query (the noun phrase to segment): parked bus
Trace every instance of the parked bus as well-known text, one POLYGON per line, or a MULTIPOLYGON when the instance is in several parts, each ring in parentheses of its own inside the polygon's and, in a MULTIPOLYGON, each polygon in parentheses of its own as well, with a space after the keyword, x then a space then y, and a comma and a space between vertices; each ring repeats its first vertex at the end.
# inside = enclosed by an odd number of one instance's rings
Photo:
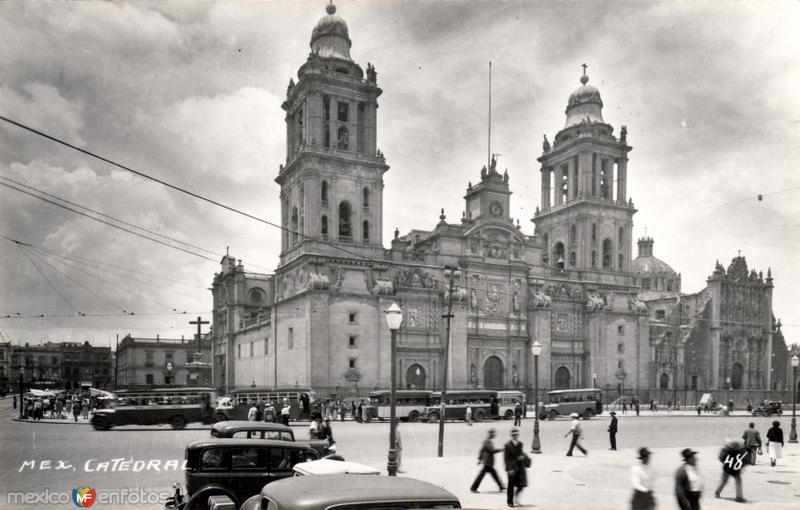
MULTIPOLYGON (((432 391, 414 390, 397 390, 395 399, 396 411, 396 415, 398 419, 416 422, 427 406, 431 405, 431 401, 432 391)), ((367 406, 367 421, 373 419, 386 420, 390 419, 390 398, 391 392, 387 390, 382 390, 369 393, 369 403, 367 406)))
POLYGON ((120 390, 104 401, 104 408, 99 408, 92 413, 91 422, 96 430, 107 430, 114 426, 135 425, 152 425, 169 424, 175 429, 183 429, 188 422, 210 423, 213 415, 213 404, 216 400, 216 393, 212 388, 192 387, 190 388, 166 388, 131 390, 120 390))
POLYGON ((568 416, 573 413, 578 413, 583 419, 587 420, 596 415, 602 414, 603 410, 602 399, 602 390, 594 388, 580 389, 558 390, 548 392, 548 403, 541 407, 539 418, 544 419, 552 420, 559 416, 568 416))
POLYGON ((270 402, 274 408, 276 420, 280 418, 280 413, 286 401, 290 406, 290 420, 309 420, 317 404, 316 394, 308 387, 265 388, 254 387, 252 388, 243 388, 232 390, 228 398, 221 399, 215 410, 214 421, 237 420, 247 420, 250 407, 254 404, 263 406, 270 402))
POLYGON ((489 417, 497 416, 495 408, 497 401, 497 391, 489 390, 453 390, 446 393, 446 400, 444 408, 444 417, 441 416, 441 392, 434 392, 431 396, 431 404, 425 408, 420 418, 430 423, 437 423, 440 419, 451 420, 466 420, 466 407, 472 407, 472 419, 477 422, 489 417))
POLYGON ((509 420, 514 418, 514 413, 517 403, 520 406, 524 417, 525 413, 525 398, 523 392, 513 390, 497 391, 498 409, 496 414, 500 417, 509 420))

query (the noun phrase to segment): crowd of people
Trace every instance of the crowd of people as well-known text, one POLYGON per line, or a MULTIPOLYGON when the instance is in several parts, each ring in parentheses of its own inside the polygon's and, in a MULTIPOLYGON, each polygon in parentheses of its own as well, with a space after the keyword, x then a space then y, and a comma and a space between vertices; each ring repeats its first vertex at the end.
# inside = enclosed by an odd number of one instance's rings
POLYGON ((88 419, 88 414, 102 404, 99 399, 88 392, 78 391, 66 391, 48 395, 39 396, 31 395, 23 395, 23 401, 19 404, 17 395, 13 395, 13 407, 15 411, 21 404, 21 418, 39 421, 43 418, 65 420, 71 419, 76 422, 79 418, 88 419))

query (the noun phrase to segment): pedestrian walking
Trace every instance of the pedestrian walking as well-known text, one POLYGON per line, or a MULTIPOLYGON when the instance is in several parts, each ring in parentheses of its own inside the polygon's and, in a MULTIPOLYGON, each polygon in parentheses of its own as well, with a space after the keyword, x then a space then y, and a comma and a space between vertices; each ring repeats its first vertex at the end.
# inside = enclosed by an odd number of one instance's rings
POLYGON ((282 423, 287 426, 289 425, 290 412, 291 408, 289 403, 287 399, 285 402, 284 400, 284 405, 281 410, 281 415, 282 423))
POLYGON ((258 410, 257 406, 255 402, 252 402, 250 408, 248 412, 248 421, 256 421, 258 412, 258 410))
POLYGON ((265 406, 263 414, 263 422, 275 422, 275 409, 272 403, 268 401, 265 406))
POLYGON ((772 421, 772 427, 768 430, 767 437, 767 450, 770 461, 770 466, 775 467, 778 459, 782 458, 782 448, 784 444, 783 432, 778 421, 772 421))
POLYGON ((308 435, 309 439, 322 439, 319 437, 320 425, 319 420, 312 418, 309 425, 308 431, 308 435))
POLYGON ((471 407, 468 403, 467 406, 465 410, 465 419, 466 423, 470 426, 472 426, 472 409, 471 407))
POLYGON ((634 400, 634 404, 637 418, 640 414, 640 404, 638 398, 634 400))
POLYGON ((719 457, 723 470, 720 484, 715 492, 715 497, 719 499, 722 491, 727 483, 729 478, 733 477, 735 481, 736 495, 735 502, 747 502, 743 496, 743 491, 741 475, 747 459, 747 451, 741 441, 736 440, 726 439, 726 444, 721 451, 719 457))
POLYGON ((734 409, 734 403, 732 399, 731 398, 728 402, 727 408, 728 410, 729 415, 731 415, 733 413, 734 409))
POLYGON ((582 433, 582 428, 579 422, 579 415, 576 413, 572 413, 571 416, 573 419, 571 423, 570 429, 564 437, 572 434, 572 435, 569 449, 565 456, 573 456, 573 450, 576 446, 585 456, 588 456, 588 451, 578 442, 582 433))
POLYGON ((81 401, 77 398, 73 400, 72 407, 72 412, 74 419, 75 422, 77 422, 81 411, 81 401))
POLYGON ((33 419, 36 421, 40 421, 42 417, 43 413, 43 406, 41 400, 37 399, 34 404, 34 406, 33 419))
POLYGON ((633 489, 633 493, 631 503, 631 510, 650 510, 654 509, 656 505, 653 493, 653 477, 648 464, 652 453, 645 447, 641 447, 638 452, 638 457, 641 462, 633 466, 631 470, 631 481, 633 489))
POLYGON ((700 510, 700 502, 703 486, 703 481, 697 469, 697 452, 691 449, 687 448, 680 453, 683 457, 684 463, 676 472, 675 479, 675 492, 678 504, 681 510, 700 510))
POLYGON ((701 416, 702 406, 701 404, 698 404, 696 409, 697 415, 697 416, 701 416))
POLYGON ((497 484, 501 492, 506 490, 497 474, 494 468, 495 454, 503 450, 494 447, 493 441, 496 436, 496 430, 492 427, 488 432, 488 436, 483 443, 479 452, 478 460, 478 464, 483 466, 480 472, 470 488, 471 492, 477 493, 481 482, 486 474, 489 474, 497 484))
POLYGON ((357 407, 354 400, 351 400, 351 404, 350 402, 351 408, 351 416, 355 421, 357 414, 357 407))
POLYGON ((358 405, 357 408, 357 412, 355 418, 355 420, 359 422, 363 422, 364 408, 363 400, 360 400, 358 405))
POLYGON ((744 445, 748 452, 748 462, 752 465, 756 464, 757 455, 762 453, 762 440, 759 431, 755 430, 755 423, 749 423, 749 428, 744 431, 742 438, 744 441, 744 445))
POLYGON ((611 419, 610 424, 608 428, 610 444, 610 450, 615 451, 617 450, 616 440, 616 436, 618 428, 618 420, 614 411, 610 411, 611 419))
POLYGON ((679 397, 676 402, 675 410, 679 412, 681 409, 681 400, 679 397))
POLYGON ((399 427, 399 422, 395 422, 395 448, 397 460, 397 471, 401 473, 402 453, 402 441, 400 432, 399 427))
POLYGON ((518 427, 521 426, 522 412, 522 406, 520 402, 515 403, 514 416, 514 426, 518 427))
POLYGON ((622 413, 625 414, 627 413, 627 405, 626 401, 623 400, 622 405, 622 413))
POLYGON ((526 468, 530 466, 530 458, 525 454, 523 445, 519 440, 519 429, 515 427, 511 429, 511 439, 504 445, 504 461, 508 479, 507 490, 507 506, 512 507, 520 504, 519 495, 527 485, 527 481, 526 468))

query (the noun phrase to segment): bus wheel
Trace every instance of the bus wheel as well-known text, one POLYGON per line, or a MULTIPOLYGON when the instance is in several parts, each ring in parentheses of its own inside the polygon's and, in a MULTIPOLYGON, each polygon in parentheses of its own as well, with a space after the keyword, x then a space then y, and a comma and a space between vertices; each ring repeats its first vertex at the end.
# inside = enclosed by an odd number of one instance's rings
POLYGON ((438 423, 439 419, 439 414, 437 413, 430 413, 427 419, 428 423, 438 423))
POLYGON ((212 423, 216 423, 224 421, 227 421, 228 419, 226 415, 222 413, 217 413, 213 415, 212 419, 212 423))
POLYGON ((511 420, 513 416, 513 412, 510 410, 506 410, 504 414, 504 419, 509 420, 511 420))
POLYGON ((95 418, 92 423, 94 430, 105 431, 110 429, 110 423, 107 419, 103 418, 95 418))
POLYGON ((410 422, 414 422, 418 421, 419 417, 419 413, 416 411, 411 411, 408 416, 408 421, 410 422))
POLYGON ((187 420, 182 416, 175 416, 170 419, 170 424, 173 429, 179 430, 183 429, 186 425, 187 424, 187 420))
POLYGON ((474 413, 473 418, 475 422, 479 422, 483 421, 485 417, 485 413, 481 410, 479 410, 474 413))
POLYGON ((365 418, 364 422, 366 423, 370 423, 372 420, 372 416, 369 416, 369 415, 365 418))
POLYGON ((556 418, 558 414, 555 410, 552 410, 547 413, 547 419, 551 421, 555 419, 556 418))
POLYGON ((588 420, 592 418, 593 414, 593 413, 590 409, 586 409, 583 413, 582 416, 584 420, 588 420))

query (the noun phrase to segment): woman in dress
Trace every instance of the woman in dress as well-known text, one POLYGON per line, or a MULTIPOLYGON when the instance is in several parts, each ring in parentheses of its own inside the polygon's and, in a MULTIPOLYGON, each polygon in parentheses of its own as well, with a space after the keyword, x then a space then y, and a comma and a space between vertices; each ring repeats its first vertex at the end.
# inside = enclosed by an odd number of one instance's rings
POLYGON ((767 450, 770 461, 770 466, 773 467, 776 465, 778 459, 782 458, 782 448, 784 444, 783 432, 778 421, 773 421, 772 426, 767 433, 767 450))

